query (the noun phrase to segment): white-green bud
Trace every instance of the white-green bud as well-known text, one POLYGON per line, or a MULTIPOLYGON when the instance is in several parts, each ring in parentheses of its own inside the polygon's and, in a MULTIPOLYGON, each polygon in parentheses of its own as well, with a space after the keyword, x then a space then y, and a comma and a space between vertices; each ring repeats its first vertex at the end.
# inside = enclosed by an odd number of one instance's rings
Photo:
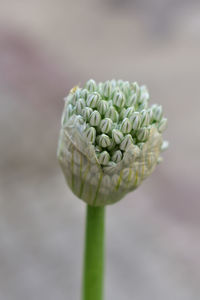
POLYGON ((101 117, 100 113, 96 110, 94 111, 93 111, 90 117, 89 121, 92 126, 97 126, 99 125, 101 121, 101 117))
POLYGON ((128 107, 135 106, 137 102, 137 96, 135 92, 134 94, 132 94, 127 98, 126 102, 126 106, 128 107))
POLYGON ((110 118, 106 118, 102 120, 100 124, 100 128, 103 133, 108 133, 112 128, 113 123, 111 119, 110 118))
POLYGON ((107 98, 109 98, 111 96, 112 90, 112 86, 110 81, 106 81, 103 86, 103 96, 107 98))
POLYGON ((140 87, 139 86, 137 82, 133 82, 131 85, 136 95, 136 102, 139 101, 141 93, 140 87))
POLYGON ((96 89, 96 82, 92 79, 91 79, 87 81, 86 85, 86 89, 91 92, 94 92, 96 89))
POLYGON ((96 108, 98 105, 100 99, 100 95, 96 92, 89 94, 87 100, 86 99, 87 106, 91 107, 92 108, 96 108))
POLYGON ((163 119, 159 122, 158 126, 158 130, 161 134, 167 127, 167 119, 165 118, 161 118, 163 119))
POLYGON ((135 112, 131 115, 130 120, 132 122, 132 126, 133 130, 135 130, 139 128, 141 123, 141 120, 139 112, 135 112))
POLYGON ((110 106, 107 111, 105 115, 106 118, 110 118, 113 122, 118 122, 119 119, 119 115, 115 108, 112 106, 110 106))
POLYGON ((126 151, 131 144, 133 144, 133 139, 131 135, 129 134, 127 135, 126 135, 120 145, 120 149, 124 151, 126 151))
POLYGON ((71 101, 73 105, 76 105, 76 101, 79 99, 80 95, 80 91, 78 88, 73 94, 72 92, 72 96, 71 101))
POLYGON ((111 141, 108 135, 104 134, 100 134, 102 135, 98 136, 98 140, 99 146, 101 146, 103 148, 109 147, 111 143, 111 141))
POLYGON ((120 144, 123 139, 124 135, 123 134, 120 130, 114 129, 113 129, 112 133, 112 137, 116 144, 120 144))
POLYGON ((161 104, 160 106, 156 105, 154 105, 152 106, 153 112, 153 116, 155 121, 159 122, 161 119, 163 115, 163 112, 161 104))
POLYGON ((107 101, 103 100, 102 100, 98 102, 97 108, 98 110, 101 115, 105 115, 106 111, 107 111, 109 106, 107 101))
POLYGON ((85 100, 83 98, 79 98, 76 103, 76 112, 77 114, 81 114, 83 109, 85 106, 85 100))
POLYGON ((126 109, 125 108, 121 108, 120 110, 119 119, 121 122, 125 117, 126 109))
POLYGON ((88 100, 87 99, 89 93, 87 89, 82 89, 80 93, 80 95, 84 100, 88 100))
POLYGON ((91 115, 93 111, 93 109, 89 107, 85 107, 84 109, 83 107, 82 114, 82 115, 86 121, 89 121, 91 115))
POLYGON ((121 128, 122 133, 127 134, 125 133, 130 133, 130 132, 132 128, 132 126, 130 120, 127 118, 126 118, 122 121, 121 128))
POLYGON ((116 144, 116 143, 112 137, 111 142, 111 144, 107 147, 108 151, 111 151, 115 148, 116 144))
POLYGON ((116 163, 120 162, 121 161, 123 156, 121 151, 119 150, 118 150, 114 152, 112 156, 112 161, 116 163))
POLYGON ((86 129, 84 133, 84 135, 87 139, 89 142, 94 143, 95 141, 96 135, 96 131, 94 127, 90 127, 86 129))
POLYGON ((140 114, 141 118, 141 126, 148 126, 149 124, 149 112, 148 114, 147 110, 142 110, 140 114))
POLYGON ((98 160, 101 165, 107 165, 110 159, 110 156, 108 152, 106 151, 104 151, 100 153, 98 157, 98 160))
POLYGON ((145 127, 138 129, 137 134, 137 139, 142 142, 147 140, 147 139, 149 135, 149 129, 145 127))
POLYGON ((126 109, 125 116, 127 118, 131 118, 131 117, 134 113, 135 112, 135 108, 134 107, 130 107, 126 109))
POLYGON ((123 93, 119 91, 118 91, 114 93, 113 100, 113 104, 118 107, 121 108, 124 106, 125 102, 125 98, 123 93))
POLYGON ((130 85, 128 81, 127 81, 123 82, 123 83, 121 87, 121 91, 123 92, 125 96, 128 96, 130 92, 130 85))

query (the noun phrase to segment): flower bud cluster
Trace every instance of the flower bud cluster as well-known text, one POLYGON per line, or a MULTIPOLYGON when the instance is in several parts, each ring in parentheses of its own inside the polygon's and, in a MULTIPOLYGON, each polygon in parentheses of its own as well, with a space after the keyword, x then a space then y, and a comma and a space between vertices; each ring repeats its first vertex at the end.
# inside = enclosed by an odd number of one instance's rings
MULTIPOLYGON (((71 172, 77 176, 81 173, 82 181, 90 180, 90 185, 94 186, 99 189, 98 193, 104 195, 108 193, 108 186, 112 187, 114 185, 120 195, 127 193, 128 190, 136 188, 144 178, 150 174, 159 160, 159 156, 162 149, 162 132, 166 129, 167 123, 167 119, 163 117, 163 112, 162 107, 156 104, 149 105, 149 101, 150 97, 146 86, 139 86, 137 82, 129 83, 128 81, 114 80, 97 83, 92 79, 86 82, 84 88, 74 87, 65 99, 65 107, 62 118, 62 125, 60 141, 58 151, 58 157, 67 179, 70 175, 66 175, 71 172), (70 164, 66 163, 67 159, 63 153, 62 146, 68 142, 67 150, 68 156, 71 157, 70 164), (73 155, 73 151, 78 151, 83 159, 77 164, 73 155), (91 176, 90 163, 96 166, 96 170, 88 180, 89 173, 91 176), (77 174, 75 171, 75 165, 78 165, 77 170, 77 174), (65 170, 67 165, 69 170, 65 170), (85 173, 83 178, 83 168, 85 173)), ((105 199, 102 203, 98 198, 93 205, 104 205, 105 199)), ((88 202, 86 196, 80 195, 78 196, 88 202)), ((115 202, 120 197, 116 197, 110 202, 115 202)))

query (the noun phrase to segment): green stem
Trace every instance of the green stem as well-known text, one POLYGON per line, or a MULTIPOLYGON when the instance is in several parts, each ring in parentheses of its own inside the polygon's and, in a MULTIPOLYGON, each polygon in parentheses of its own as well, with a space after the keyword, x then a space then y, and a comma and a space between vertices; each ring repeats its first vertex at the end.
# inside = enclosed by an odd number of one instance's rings
POLYGON ((87 208, 86 224, 85 241, 85 254, 84 259, 83 282, 83 291, 82 300, 103 300, 104 270, 104 217, 105 207, 95 207, 87 205, 87 208))

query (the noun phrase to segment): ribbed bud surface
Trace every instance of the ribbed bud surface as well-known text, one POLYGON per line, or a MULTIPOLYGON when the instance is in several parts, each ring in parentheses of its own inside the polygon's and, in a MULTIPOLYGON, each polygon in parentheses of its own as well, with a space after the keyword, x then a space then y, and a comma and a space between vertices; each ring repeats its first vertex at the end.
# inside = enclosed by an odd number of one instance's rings
POLYGON ((139 86, 137 82, 130 83, 122 80, 112 80, 97 84, 92 78, 85 84, 84 88, 74 87, 65 99, 65 105, 62 117, 60 136, 57 155, 66 179, 72 191, 80 198, 89 204, 95 206, 101 206, 113 203, 120 200, 125 194, 138 187, 145 178, 151 174, 156 166, 161 160, 161 152, 168 148, 168 143, 162 139, 162 134, 167 125, 167 119, 163 117, 163 112, 162 107, 156 104, 149 106, 150 97, 146 86, 139 86))

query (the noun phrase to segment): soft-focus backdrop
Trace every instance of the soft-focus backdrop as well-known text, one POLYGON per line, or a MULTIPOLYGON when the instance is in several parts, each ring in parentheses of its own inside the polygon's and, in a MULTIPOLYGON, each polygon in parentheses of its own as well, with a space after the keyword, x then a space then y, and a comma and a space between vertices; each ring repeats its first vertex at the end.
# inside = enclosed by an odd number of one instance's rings
POLYGON ((200 159, 200 141, 199 126, 200 104, 199 94, 200 82, 200 1, 141 0, 98 0, 75 1, 63 0, 24 0, 20 1, 0 0, 0 181, 0 300, 79 300, 80 296, 85 205, 73 195, 66 185, 63 176, 56 160, 56 152, 63 98, 74 84, 82 84, 91 77, 98 81, 115 78, 146 83, 151 93, 151 101, 162 104, 169 123, 165 138, 170 141, 170 148, 164 155, 164 161, 139 189, 126 197, 122 202, 107 208, 107 247, 106 300, 170 300, 200 300, 200 288, 199 284, 200 272, 200 186, 199 181, 200 159))

